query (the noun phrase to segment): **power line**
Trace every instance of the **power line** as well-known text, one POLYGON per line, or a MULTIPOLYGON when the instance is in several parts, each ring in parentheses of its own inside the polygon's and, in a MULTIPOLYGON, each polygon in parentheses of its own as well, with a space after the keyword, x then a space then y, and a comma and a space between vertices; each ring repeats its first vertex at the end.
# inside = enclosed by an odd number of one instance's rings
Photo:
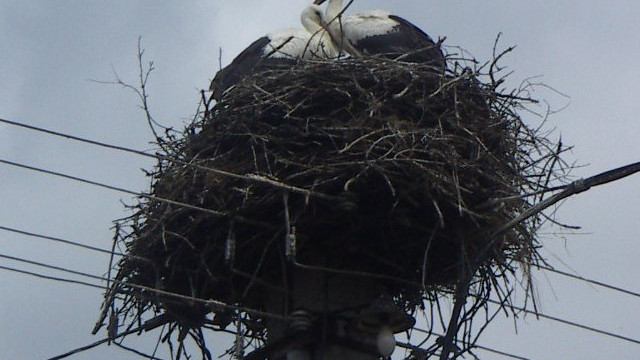
MULTIPOLYGON (((99 252, 107 254, 135 258, 142 260, 146 260, 144 258, 104 249, 52 236, 44 235, 0 225, 0 230, 11 232, 61 243, 99 252)), ((619 292, 640 298, 640 293, 626 289, 600 281, 583 277, 542 265, 536 265, 537 268, 577 280, 589 283, 609 289, 614 291, 619 292)))
MULTIPOLYGON (((514 309, 535 315, 547 319, 601 334, 634 343, 640 344, 640 340, 638 340, 592 327, 541 313, 535 312, 524 308, 513 306, 514 309)), ((0 226, 0 230, 4 230, 50 240, 106 253, 112 253, 107 250, 85 245, 58 238, 33 233, 21 230, 0 226)), ((618 291, 635 295, 635 293, 593 280, 592 281, 596 284, 618 291)), ((500 302, 493 300, 488 300, 488 302, 498 305, 502 304, 500 302)), ((588 279, 575 276, 569 276, 580 280, 587 281, 588 279)), ((52 265, 51 268, 58 270, 65 271, 52 265)), ((545 270, 560 272, 549 268, 542 268, 545 270)), ((57 278, 45 277, 54 280, 65 281, 57 278)), ((37 276, 36 274, 29 272, 24 272, 30 275, 37 276)), ((106 281, 105 277, 98 277, 98 279, 106 281)), ((145 290, 155 291, 155 289, 148 288, 145 290)), ((96 285, 90 284, 88 285, 96 288, 96 285)), ((128 285, 135 285, 133 284, 125 284, 128 285)), ((103 289, 105 287, 99 287, 103 289)))
MULTIPOLYGON (((512 358, 512 359, 525 360, 533 360, 533 359, 522 356, 509 353, 505 351, 498 350, 490 347, 476 344, 472 344, 472 348, 475 348, 486 351, 496 354, 512 358)), ((431 331, 417 327, 413 327, 415 328, 411 329, 425 334, 443 337, 444 335, 431 331)), ((398 342, 399 346, 409 349, 413 349, 422 350, 418 347, 410 344, 406 344, 398 342)), ((462 341, 457 341, 460 343, 462 341)))
POLYGON ((97 285, 83 281, 69 279, 53 276, 43 274, 25 270, 18 269, 1 265, 0 266, 0 270, 4 270, 23 274, 39 278, 61 282, 81 285, 100 289, 105 291, 105 286, 97 285))
POLYGON ((276 187, 296 193, 328 199, 334 198, 333 196, 282 183, 266 177, 254 174, 250 174, 242 175, 185 161, 165 155, 159 154, 150 154, 146 152, 125 147, 106 143, 64 133, 14 121, 0 118, 0 123, 2 123, 27 129, 92 145, 134 154, 158 160, 168 161, 177 164, 211 172, 224 176, 248 181, 264 183, 276 187))
POLYGON ((490 348, 485 346, 474 344, 474 347, 479 349, 493 353, 507 357, 520 360, 533 360, 530 358, 521 356, 513 354, 503 351, 492 348, 490 348))
POLYGON ((134 259, 146 262, 150 262, 150 260, 146 258, 134 255, 122 253, 118 251, 105 249, 65 239, 58 237, 50 236, 36 233, 28 231, 4 226, 0 224, 0 230, 19 234, 27 236, 41 239, 49 241, 56 243, 59 243, 97 252, 112 256, 112 255, 125 257, 127 258, 134 259))
MULTIPOLYGON (((146 260, 146 259, 132 255, 126 254, 92 246, 57 237, 35 233, 28 231, 0 225, 0 230, 16 233, 28 236, 61 243, 86 249, 110 255, 114 255, 126 257, 137 258, 141 260, 146 260)), ((535 266, 540 269, 558 274, 566 277, 604 287, 611 290, 623 293, 640 298, 640 293, 639 293, 600 281, 565 272, 554 268, 542 265, 535 266)))
POLYGON ((228 214, 221 212, 193 205, 151 195, 137 192, 119 187, 91 180, 86 179, 71 175, 24 164, 2 159, 0 159, 0 163, 5 164, 54 176, 60 177, 95 186, 104 188, 115 191, 146 198, 152 200, 163 202, 169 204, 205 212, 218 217, 226 217, 228 214))
POLYGON ((640 293, 629 290, 602 282, 566 272, 549 267, 542 265, 537 265, 536 267, 543 270, 559 274, 560 275, 589 283, 603 287, 640 298, 640 293))
POLYGON ((135 154, 147 157, 158 159, 164 159, 160 156, 151 154, 145 152, 103 142, 93 140, 68 134, 31 125, 15 121, 0 118, 0 122, 3 123, 39 132, 55 136, 77 141, 106 148, 135 154))
MULTIPOLYGON (((339 199, 332 195, 283 183, 261 175, 253 174, 239 174, 186 161, 166 155, 158 154, 160 153, 151 154, 143 151, 77 136, 36 126, 6 119, 0 118, 0 123, 11 125, 50 135, 80 142, 110 149, 138 155, 149 158, 166 161, 176 164, 190 167, 201 170, 212 172, 220 175, 253 182, 259 182, 296 193, 312 196, 325 199, 339 199)), ((522 195, 527 197, 561 189, 563 187, 555 187, 522 195)))
MULTIPOLYGON (((6 160, 0 159, 1 163, 47 174, 61 177, 129 194, 209 213, 218 216, 227 216, 227 214, 213 210, 137 192, 53 171, 22 164, 6 160)), ((184 165, 200 167, 196 165, 159 155, 152 155, 144 152, 81 138, 8 120, 0 119, 1 122, 78 141, 153 158, 170 161, 184 165)), ((638 340, 552 316, 513 306, 514 309, 533 314, 537 316, 608 336, 634 343, 640 344, 640 340, 638 340)), ((584 281, 616 291, 639 297, 640 293, 628 290, 596 280, 589 279, 547 267, 541 266, 539 268, 578 280, 584 281)), ((254 177, 234 174, 210 168, 202 167, 206 170, 213 171, 223 175, 255 181, 265 180, 254 177)), ((62 279, 20 270, 14 269, 11 271, 16 271, 31 275, 53 280, 64 280, 62 279)), ((47 265, 27 260, 1 255, 0 257, 8 258, 18 261, 23 261, 40 266, 47 265)), ((65 281, 96 287, 105 288, 91 284, 67 279, 65 281)), ((90 276, 99 279, 103 278, 66 269, 78 275, 90 276)), ((112 253, 106 250, 87 246, 82 247, 103 252, 112 253)), ((65 269, 51 265, 48 267, 61 271, 65 269)), ((294 189, 299 192, 310 193, 307 189, 294 189)), ((281 186, 288 186, 277 182, 271 185, 281 186)), ((2 230, 13 231, 5 227, 0 226, 2 230)), ((11 270, 11 268, 1 266, 2 269, 11 270)), ((497 301, 490 300, 488 301, 500 305, 497 301)), ((16 231, 24 234, 34 236, 25 232, 16 231)))
MULTIPOLYGON (((512 306, 513 309, 534 315, 543 318, 604 335, 637 344, 640 344, 640 340, 634 339, 610 332, 556 317, 533 311, 520 307, 512 306)), ((110 253, 110 251, 73 242, 66 240, 15 229, 0 226, 0 229, 4 230, 64 243, 106 253, 110 253)), ((104 287, 91 284, 36 274, 31 272, 17 271, 34 276, 43 277, 52 280, 62 281, 82 284, 103 289, 104 287)), ((628 293, 628 291, 599 282, 594 281, 594 283, 623 292, 628 293)), ((66 271, 65 269, 52 265, 37 263, 38 266, 43 266, 62 271, 66 271)), ((79 274, 106 281, 108 280, 103 277, 98 277, 88 274, 79 274)), ((145 290, 165 293, 165 292, 155 289, 143 287, 145 290)), ((488 299, 488 302, 498 305, 502 304, 497 301, 488 299)), ((191 300, 195 300, 207 301, 207 300, 186 297, 191 300)), ((122 283, 125 285, 136 287, 136 284, 122 283)), ((184 295, 168 293, 164 295, 177 295, 182 297, 184 295)), ((575 276, 570 276, 582 280, 588 280, 575 276)), ((18 258, 12 257, 13 260, 21 261, 18 258)), ((35 263, 29 260, 23 260, 26 262, 35 263)), ((3 267, 1 269, 10 270, 9 268, 3 267)), ((550 268, 543 268, 546 270, 552 269, 550 268)), ((69 272, 75 273, 75 271, 71 270, 69 272)), ((0 257, 8 257, 1 255, 0 257)))
MULTIPOLYGON (((89 274, 52 265, 42 263, 7 255, 0 254, 0 258, 8 258, 8 259, 31 264, 51 269, 88 277, 94 279, 107 280, 103 277, 89 274)), ((102 289, 107 289, 103 286, 96 285, 81 281, 72 280, 46 275, 36 273, 2 266, 0 266, 0 269, 8 270, 52 280, 74 283, 87 286, 96 287, 102 289)), ((521 360, 532 360, 527 358, 491 348, 489 347, 478 345, 474 345, 476 348, 521 360)), ((418 328, 413 329, 420 332, 429 333, 428 331, 418 328)), ((153 291, 156 289, 151 289, 149 290, 153 291)), ((132 283, 127 285, 133 285, 132 283)), ((430 333, 436 335, 438 334, 432 333, 430 333)), ((411 346, 408 343, 407 346, 411 346)))
MULTIPOLYGON (((261 316, 281 318, 281 316, 265 312, 231 306, 215 300, 207 300, 169 292, 135 284, 123 282, 118 280, 110 280, 113 282, 123 285, 148 291, 167 296, 188 300, 200 302, 217 307, 236 309, 261 316)), ((513 309, 533 314, 539 317, 558 322, 603 335, 615 338, 640 345, 640 340, 638 340, 585 325, 548 315, 531 311, 524 308, 514 306, 513 309)), ((28 271, 0 265, 0 269, 19 273, 50 280, 81 285, 104 290, 109 290, 104 286, 98 285, 83 281, 64 278, 28 271)), ((1 257, 23 262, 51 269, 88 277, 99 280, 106 281, 107 279, 103 277, 72 270, 57 266, 11 256, 4 255, 0 254, 1 257)), ((526 358, 484 346, 475 345, 477 348, 522 360, 531 360, 526 358)), ((428 333, 428 331, 418 328, 414 328, 416 331, 428 333)), ((492 300, 487 301, 499 305, 502 303, 492 300)))
MULTIPOLYGON (((640 345, 640 340, 628 337, 590 326, 581 324, 553 316, 530 310, 520 307, 513 305, 508 306, 514 310, 522 311, 522 312, 534 315, 541 318, 558 322, 585 330, 603 335, 610 337, 616 338, 624 341, 640 345)), ((489 299, 487 299, 487 302, 500 306, 504 305, 501 302, 489 299)))
MULTIPOLYGON (((270 183, 274 181, 267 179, 261 179, 258 177, 237 174, 196 164, 183 161, 168 156, 157 154, 152 154, 142 151, 98 141, 44 128, 15 121, 0 118, 0 122, 6 124, 76 141, 110 149, 121 151, 155 159, 169 161, 178 164, 193 167, 227 176, 248 180, 257 181, 269 180, 270 183)), ((163 199, 117 187, 46 170, 33 167, 0 159, 3 163, 36 171, 45 172, 51 175, 60 176, 74 180, 83 182, 117 191, 170 203, 194 209, 203 210, 205 209, 188 204, 178 202, 168 199, 163 199)), ((568 277, 590 283, 637 297, 640 297, 640 293, 636 292, 595 280, 586 278, 544 266, 537 266, 541 269, 553 272, 568 277)), ((279 186, 284 185, 290 190, 310 194, 309 190, 298 188, 291 188, 287 185, 276 182, 273 185, 279 186)), ((213 211, 215 216, 225 216, 225 214, 213 211)), ((214 210, 204 210, 210 213, 214 210)))
POLYGON ((47 264, 23 258, 13 256, 0 253, 0 258, 2 258, 14 261, 25 263, 32 265, 43 267, 50 269, 86 277, 99 280, 105 280, 103 277, 65 268, 54 265, 47 264))
POLYGON ((4 226, 0 224, 0 230, 6 231, 37 238, 68 245, 77 247, 102 253, 110 255, 114 255, 121 256, 138 258, 138 257, 131 255, 124 254, 119 252, 114 252, 101 248, 88 245, 73 241, 51 236, 39 234, 32 232, 9 227, 4 226))
MULTIPOLYGON (((513 305, 509 305, 508 308, 519 311, 525 313, 534 315, 538 317, 557 322, 567 325, 585 330, 621 340, 639 345, 640 345, 640 340, 628 337, 618 334, 604 330, 599 329, 591 326, 578 323, 560 318, 535 311, 530 310, 525 308, 513 305)), ((487 302, 496 305, 503 307, 505 305, 501 302, 490 299, 483 299, 487 302)), ((481 298, 479 295, 470 294, 469 296, 472 296, 477 298, 481 298)), ((447 293, 452 294, 449 290, 447 293)))
MULTIPOLYGON (((4 256, 0 257, 10 257, 12 260, 24 262, 50 269, 72 273, 100 280, 105 282, 110 281, 116 284, 154 293, 160 295, 171 297, 177 299, 190 301, 200 303, 213 309, 238 310, 250 314, 267 318, 282 320, 284 316, 278 315, 273 313, 236 306, 230 305, 218 300, 209 300, 171 292, 129 282, 113 279, 108 279, 104 277, 80 272, 73 270, 49 264, 41 263, 26 259, 16 257, 4 256)), ((19 273, 45 279, 56 281, 81 285, 97 288, 108 291, 110 289, 105 286, 97 285, 91 283, 48 275, 4 266, 0 266, 0 269, 19 273)))
MULTIPOLYGON (((104 290, 108 290, 103 286, 81 281, 63 278, 9 267, 0 265, 0 269, 15 272, 49 280, 76 284, 104 290)), ((49 359, 50 360, 62 359, 75 354, 85 351, 109 341, 111 341, 146 329, 147 324, 146 323, 135 329, 126 331, 115 336, 106 338, 85 346, 80 347, 49 359)), ((0 258, 4 258, 60 271, 92 278, 95 279, 106 280, 102 277, 85 273, 60 267, 11 256, 0 254, 0 258)), ((126 350, 137 352, 136 350, 129 348, 126 350)))
POLYGON ((60 360, 70 356, 93 348, 100 345, 134 333, 140 332, 145 329, 144 323, 143 325, 116 335, 117 336, 108 337, 87 345, 68 351, 66 353, 47 359, 50 360, 60 360))

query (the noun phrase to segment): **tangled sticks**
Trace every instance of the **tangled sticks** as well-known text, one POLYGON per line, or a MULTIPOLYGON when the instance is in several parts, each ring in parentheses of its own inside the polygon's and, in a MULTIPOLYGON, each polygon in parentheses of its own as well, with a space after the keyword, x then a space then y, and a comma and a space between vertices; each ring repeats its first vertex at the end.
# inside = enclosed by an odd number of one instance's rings
MULTIPOLYGON (((488 297, 488 289, 500 278, 514 271, 515 262, 527 266, 537 261, 535 231, 541 216, 535 216, 488 242, 489 234, 524 210, 528 196, 545 190, 558 162, 559 151, 546 139, 524 125, 515 110, 523 100, 512 94, 499 94, 496 81, 480 82, 478 72, 464 69, 441 76, 427 66, 375 58, 304 62, 288 69, 274 69, 253 75, 231 89, 212 110, 165 146, 166 152, 152 173, 152 196, 211 210, 207 212, 151 199, 134 206, 135 215, 120 222, 118 242, 126 247, 128 255, 117 264, 118 274, 106 303, 120 302, 115 317, 140 319, 145 311, 168 313, 171 320, 186 329, 200 328, 212 308, 203 301, 212 299, 235 308, 265 310, 265 291, 287 293, 292 270, 306 268, 365 277, 376 282, 408 312, 425 303, 431 294, 450 290, 479 252, 490 254, 482 260, 474 281, 481 297, 488 297), (194 300, 173 297, 165 293, 181 294, 194 300)), ((217 308, 215 312, 222 317, 226 310, 217 308)))

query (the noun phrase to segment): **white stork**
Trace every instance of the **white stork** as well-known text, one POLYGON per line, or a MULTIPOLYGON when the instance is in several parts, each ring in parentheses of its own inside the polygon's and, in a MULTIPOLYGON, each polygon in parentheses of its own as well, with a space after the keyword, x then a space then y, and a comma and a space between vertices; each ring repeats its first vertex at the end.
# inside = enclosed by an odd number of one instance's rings
POLYGON ((225 91, 240 81, 245 77, 257 71, 288 64, 293 64, 300 59, 319 58, 330 58, 338 56, 338 52, 322 25, 324 23, 322 9, 317 5, 311 5, 303 10, 301 14, 301 23, 305 29, 293 28, 285 29, 273 32, 256 40, 235 57, 231 63, 217 72, 210 86, 214 99, 220 100, 225 91))
MULTIPOLYGON (((438 44, 435 43, 429 35, 408 21, 385 10, 372 10, 354 15, 345 16, 341 14, 343 10, 343 0, 329 0, 325 14, 324 19, 328 24, 328 29, 339 50, 349 53, 353 56, 360 56, 364 54, 381 55, 403 61, 425 63, 433 66, 441 72, 445 69, 445 59, 438 44)), ((315 0, 314 4, 319 5, 328 0, 315 0)))

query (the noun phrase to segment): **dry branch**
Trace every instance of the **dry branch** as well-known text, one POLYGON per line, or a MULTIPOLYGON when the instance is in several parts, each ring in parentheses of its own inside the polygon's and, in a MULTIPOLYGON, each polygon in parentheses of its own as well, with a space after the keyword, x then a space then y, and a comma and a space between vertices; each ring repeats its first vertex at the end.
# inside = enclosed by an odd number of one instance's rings
POLYGON ((456 337, 459 316, 468 323, 496 287, 502 286, 507 307, 512 284, 498 282, 515 272, 519 263, 526 269, 539 261, 535 233, 544 216, 536 212, 507 228, 502 227, 524 213, 534 199, 552 189, 551 179, 563 178, 560 156, 564 149, 523 123, 516 110, 529 101, 518 93, 500 93, 496 88, 501 82, 496 61, 485 67, 457 69, 443 77, 426 66, 374 58, 326 62, 304 62, 290 68, 269 70, 247 78, 227 93, 221 102, 185 130, 183 136, 164 140, 164 152, 151 175, 152 185, 150 195, 131 207, 135 214, 119 223, 118 247, 124 247, 130 256, 121 259, 104 308, 126 326, 164 313, 179 332, 199 339, 200 329, 216 321, 209 317, 228 318, 228 309, 212 309, 193 299, 210 300, 257 311, 240 322, 249 337, 265 339, 261 313, 265 308, 265 292, 288 294, 287 279, 296 268, 311 268, 333 273, 363 276, 377 282, 408 312, 437 302, 440 289, 449 291, 462 279, 470 279, 464 292, 471 291, 481 298, 456 315, 456 337))

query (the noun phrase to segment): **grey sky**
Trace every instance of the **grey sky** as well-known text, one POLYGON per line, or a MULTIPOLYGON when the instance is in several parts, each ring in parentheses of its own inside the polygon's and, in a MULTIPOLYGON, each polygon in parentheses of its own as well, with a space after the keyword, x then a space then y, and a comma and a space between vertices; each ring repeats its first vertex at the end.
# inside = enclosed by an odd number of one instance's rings
MULTIPOLYGON (((99 85, 87 79, 113 80, 113 67, 124 81, 137 82, 136 41, 142 36, 146 59, 154 61, 156 68, 150 81, 151 109, 158 122, 179 128, 195 113, 201 87, 205 89, 217 68, 219 47, 224 65, 253 40, 274 29, 298 25, 299 12, 309 1, 294 0, 194 1, 92 1, 0 0, 0 117, 138 149, 149 149, 152 138, 134 94, 117 86, 99 85)), ((549 119, 566 144, 575 146, 568 160, 587 165, 574 171, 575 176, 585 176, 640 160, 640 121, 636 112, 640 88, 640 1, 428 1, 421 0, 385 1, 356 0, 353 10, 385 7, 417 24, 435 37, 446 36, 448 45, 460 45, 481 59, 489 58, 496 34, 503 31, 502 46, 518 45, 503 63, 516 72, 511 77, 514 84, 530 76, 544 75, 539 80, 572 97, 568 100, 548 90, 533 95, 548 99, 554 107, 571 106, 549 119)), ((557 214, 563 222, 584 226, 576 235, 543 234, 546 257, 561 269, 571 268, 579 274, 640 292, 640 254, 638 218, 640 211, 640 177, 633 177, 567 200, 557 214)), ((0 270, 0 359, 44 359, 96 340, 90 333, 103 295, 99 290, 48 281, 0 270)), ((0 164, 0 225, 62 237, 105 248, 110 246, 112 220, 127 215, 119 201, 132 202, 133 197, 0 164)), ((0 158, 63 172, 138 191, 147 189, 149 183, 140 170, 153 164, 147 159, 71 142, 0 124, 0 158)), ((479 343, 534 359, 636 359, 640 346, 528 316, 519 322, 516 336, 511 318, 494 322, 479 343)), ((542 312, 631 337, 640 340, 640 299, 537 271, 542 312)), ((101 275, 106 271, 108 257, 5 232, 0 232, 0 254, 17 256, 101 275)), ((128 359, 134 356, 105 345, 71 359, 128 359)), ((43 271, 0 258, 0 265, 43 271)), ((153 348, 152 338, 133 344, 148 352, 153 348)), ((218 356, 224 349, 218 346, 213 353, 218 356)), ((485 359, 501 358, 486 354, 485 359)))

